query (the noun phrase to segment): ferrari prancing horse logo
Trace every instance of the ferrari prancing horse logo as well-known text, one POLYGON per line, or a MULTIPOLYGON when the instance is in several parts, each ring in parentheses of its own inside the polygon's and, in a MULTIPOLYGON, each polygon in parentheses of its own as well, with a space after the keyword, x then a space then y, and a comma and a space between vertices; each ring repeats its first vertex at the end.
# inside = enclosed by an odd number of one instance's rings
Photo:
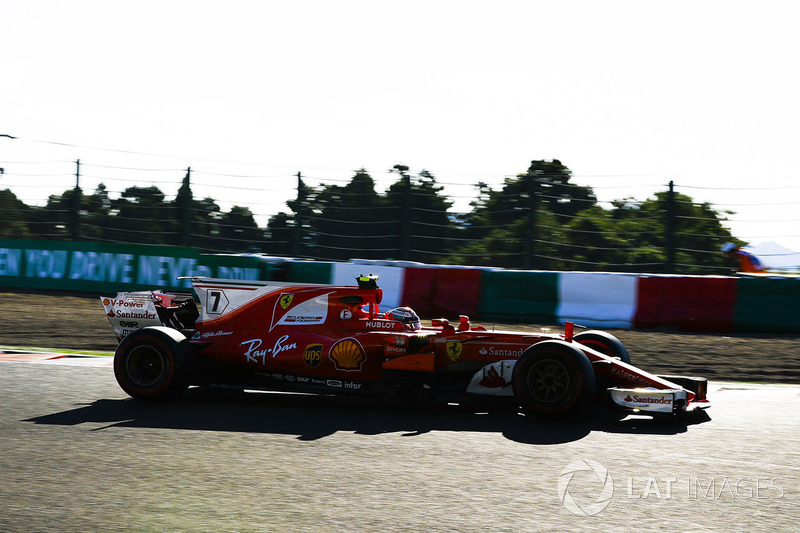
POLYGON ((452 361, 456 361, 461 355, 463 346, 461 341, 448 341, 446 344, 446 351, 449 357, 452 361))
POLYGON ((280 304, 281 308, 285 310, 290 306, 293 299, 294 294, 286 294, 281 296, 280 300, 280 304))

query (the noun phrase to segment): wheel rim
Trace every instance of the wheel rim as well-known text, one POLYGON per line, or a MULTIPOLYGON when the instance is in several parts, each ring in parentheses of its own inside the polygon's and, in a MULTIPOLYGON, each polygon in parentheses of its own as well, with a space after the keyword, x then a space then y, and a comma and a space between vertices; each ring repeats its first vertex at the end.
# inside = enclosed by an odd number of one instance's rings
POLYGON ((168 362, 162 353, 154 347, 147 345, 142 345, 133 349, 127 359, 126 366, 127 373, 131 380, 139 387, 150 387, 158 383, 164 375, 167 369, 168 362))
POLYGON ((528 387, 535 399, 540 402, 547 403, 551 403, 557 401, 566 395, 569 391, 571 380, 569 371, 565 365, 557 360, 546 359, 536 362, 533 366, 528 376, 528 387))

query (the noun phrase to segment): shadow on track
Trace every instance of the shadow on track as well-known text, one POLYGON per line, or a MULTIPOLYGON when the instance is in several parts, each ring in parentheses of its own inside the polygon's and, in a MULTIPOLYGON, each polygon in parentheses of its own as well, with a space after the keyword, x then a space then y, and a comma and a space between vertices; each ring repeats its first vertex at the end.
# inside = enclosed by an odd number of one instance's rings
POLYGON ((72 426, 87 423, 103 423, 108 425, 95 430, 117 427, 179 429, 296 435, 299 440, 317 440, 341 431, 365 435, 375 435, 398 432, 410 437, 434 431, 499 432, 512 441, 537 445, 557 444, 579 440, 593 431, 638 434, 676 434, 686 432, 688 426, 710 420, 706 413, 702 412, 678 419, 656 420, 641 418, 619 420, 597 408, 588 408, 569 420, 561 421, 542 420, 507 408, 490 408, 465 405, 441 405, 346 397, 277 393, 262 393, 195 388, 188 391, 177 400, 169 403, 151 403, 130 399, 101 400, 70 410, 24 420, 36 424, 72 426))

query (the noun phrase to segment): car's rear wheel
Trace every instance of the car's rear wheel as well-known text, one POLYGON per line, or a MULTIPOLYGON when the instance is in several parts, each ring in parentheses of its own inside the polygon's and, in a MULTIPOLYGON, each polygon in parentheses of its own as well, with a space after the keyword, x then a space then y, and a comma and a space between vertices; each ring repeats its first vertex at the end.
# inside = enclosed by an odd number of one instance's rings
POLYGON ((554 340, 538 343, 525 350, 515 365, 512 378, 513 391, 524 410, 546 417, 559 418, 567 416, 584 404, 595 389, 593 369, 587 356, 574 346, 562 341, 554 340))
POLYGON ((125 337, 117 348, 114 359, 114 368, 115 376, 122 389, 134 398, 156 401, 171 399, 184 391, 188 386, 192 360, 192 349, 188 340, 179 332, 170 328, 157 326, 140 329, 125 337))

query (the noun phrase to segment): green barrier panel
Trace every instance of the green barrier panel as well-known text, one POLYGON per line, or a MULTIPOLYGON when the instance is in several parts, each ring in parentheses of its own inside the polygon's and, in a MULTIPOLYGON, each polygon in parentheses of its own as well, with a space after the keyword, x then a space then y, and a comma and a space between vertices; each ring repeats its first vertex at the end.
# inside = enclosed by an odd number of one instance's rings
POLYGON ((482 320, 500 320, 515 323, 555 323, 558 300, 558 273, 550 272, 534 272, 487 270, 482 273, 481 301, 479 315, 482 320))
POLYGON ((72 241, 52 241, 0 239, 0 286, 6 287, 94 292, 106 292, 155 288, 188 290, 191 286, 190 280, 177 278, 188 276, 233 277, 237 279, 266 279, 266 265, 254 257, 200 255, 196 249, 168 246, 120 244, 72 241))
POLYGON ((332 279, 332 263, 328 262, 302 261, 293 261, 289 263, 288 274, 288 281, 296 282, 330 284, 332 279))
POLYGON ((754 278, 743 278, 737 281, 737 295, 734 313, 734 331, 739 332, 790 333, 800 332, 800 279, 754 278))
POLYGON ((266 262, 257 257, 247 256, 235 256, 220 254, 209 255, 201 254, 199 260, 201 266, 209 268, 213 274, 213 277, 225 279, 252 280, 270 280, 275 267, 274 263, 266 262))

